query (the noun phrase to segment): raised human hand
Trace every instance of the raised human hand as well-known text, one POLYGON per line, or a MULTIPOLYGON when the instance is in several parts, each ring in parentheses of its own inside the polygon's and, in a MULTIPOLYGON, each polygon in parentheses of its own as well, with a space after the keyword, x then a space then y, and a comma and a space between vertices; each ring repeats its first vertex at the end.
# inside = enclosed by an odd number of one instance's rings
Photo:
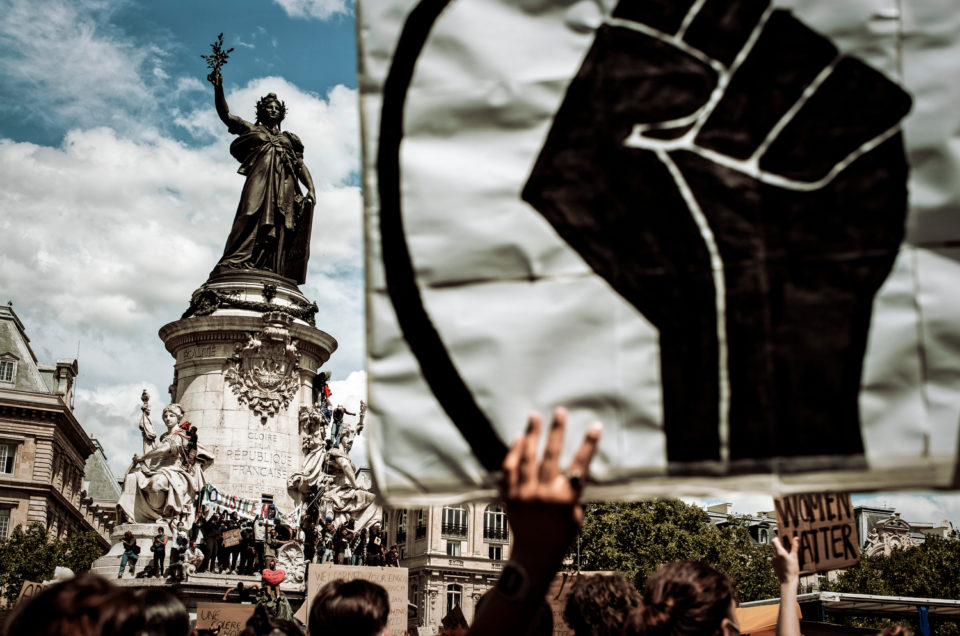
POLYGON ((817 456, 822 470, 828 453, 844 468, 864 452, 859 427, 860 377, 874 295, 890 271, 904 233, 907 170, 899 124, 910 108, 910 96, 882 73, 847 55, 786 11, 759 0, 622 0, 596 35, 576 77, 572 80, 522 194, 599 276, 656 326, 659 334, 667 456, 674 470, 694 469, 703 463, 743 470, 769 469, 771 458, 817 456))
POLYGON ((208 80, 215 88, 222 88, 222 74, 219 70, 215 70, 206 76, 208 80))
POLYGON ((508 517, 514 536, 513 559, 528 559, 538 567, 549 568, 554 562, 559 563, 583 521, 583 509, 579 502, 585 480, 603 428, 598 422, 591 426, 568 469, 564 473, 559 470, 559 456, 562 449, 568 415, 564 408, 556 408, 541 462, 537 460, 542 421, 539 413, 530 416, 525 434, 514 442, 503 461, 504 479, 502 489, 502 497, 507 506, 508 517))
POLYGON ((800 540, 798 536, 793 536, 786 549, 779 538, 774 538, 771 542, 775 551, 774 555, 771 559, 771 564, 774 570, 776 576, 781 585, 786 584, 796 586, 799 581, 800 566, 799 565, 799 544, 800 540))

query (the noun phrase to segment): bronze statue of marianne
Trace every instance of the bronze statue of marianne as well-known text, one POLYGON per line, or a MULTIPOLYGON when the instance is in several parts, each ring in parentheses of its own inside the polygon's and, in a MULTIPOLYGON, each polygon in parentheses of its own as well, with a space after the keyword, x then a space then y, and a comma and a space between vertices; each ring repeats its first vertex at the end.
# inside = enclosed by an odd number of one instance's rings
POLYGON ((251 123, 229 112, 223 89, 221 72, 217 69, 207 77, 214 87, 216 112, 232 134, 237 135, 230 147, 230 152, 241 164, 238 172, 246 177, 235 219, 222 256, 214 273, 229 269, 250 270, 266 270, 294 280, 299 284, 305 283, 313 210, 316 200, 315 190, 311 175, 303 162, 303 144, 295 134, 279 129, 286 112, 284 105, 273 92, 258 100, 256 123, 251 123), (307 194, 303 196, 300 181, 306 186, 307 194))

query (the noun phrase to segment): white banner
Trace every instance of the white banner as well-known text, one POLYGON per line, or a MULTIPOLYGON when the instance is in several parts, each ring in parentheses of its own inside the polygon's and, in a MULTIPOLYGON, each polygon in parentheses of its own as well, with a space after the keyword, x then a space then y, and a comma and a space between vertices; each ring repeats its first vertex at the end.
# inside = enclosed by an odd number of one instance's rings
POLYGON ((605 423, 590 496, 701 495, 731 489, 778 492, 950 486, 954 481, 960 419, 960 257, 960 144, 960 31, 953 3, 885 0, 762 2, 707 0, 527 3, 516 0, 361 0, 359 8, 368 273, 371 458, 378 486, 392 503, 461 497, 490 491, 490 475, 531 411, 567 405, 573 423, 567 453, 593 419, 605 423))

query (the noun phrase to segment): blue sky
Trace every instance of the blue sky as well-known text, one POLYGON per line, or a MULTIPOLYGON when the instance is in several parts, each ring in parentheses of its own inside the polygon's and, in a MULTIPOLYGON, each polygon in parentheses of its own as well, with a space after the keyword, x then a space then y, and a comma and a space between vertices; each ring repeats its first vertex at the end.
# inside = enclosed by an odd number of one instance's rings
POLYGON ((305 160, 317 184, 318 201, 305 294, 319 304, 318 326, 336 337, 341 346, 327 366, 342 386, 338 396, 354 403, 364 391, 361 205, 353 5, 349 0, 163 0, 0 0, 0 296, 13 302, 41 362, 79 355, 80 372, 76 414, 91 434, 101 441, 116 472, 123 469, 140 444, 136 425, 140 390, 146 386, 156 406, 166 403, 173 361, 157 336, 158 328, 178 318, 221 254, 243 182, 228 148, 231 138, 215 114, 204 59, 219 32, 234 50, 222 73, 231 111, 252 121, 257 98, 273 91, 289 106, 284 127, 298 134, 306 145, 305 160))
MULTIPOLYGON (((81 355, 77 415, 91 434, 101 440, 117 473, 139 447, 137 424, 140 390, 147 386, 155 405, 165 404, 173 361, 156 335, 159 327, 178 318, 220 255, 243 183, 228 152, 230 137, 215 115, 202 58, 219 32, 234 51, 223 73, 231 111, 250 119, 258 96, 276 91, 291 110, 284 126, 301 136, 320 197, 305 294, 319 303, 318 326, 337 337, 341 347, 329 363, 340 398, 354 402, 364 390, 360 162, 356 94, 356 55, 353 4, 347 0, 0 0, 0 303, 12 299, 41 362, 81 355)), ((948 495, 888 493, 856 497, 859 504, 898 506, 908 520, 960 522, 960 497, 948 495)), ((736 495, 727 498, 741 514, 771 509, 769 496, 736 495)))

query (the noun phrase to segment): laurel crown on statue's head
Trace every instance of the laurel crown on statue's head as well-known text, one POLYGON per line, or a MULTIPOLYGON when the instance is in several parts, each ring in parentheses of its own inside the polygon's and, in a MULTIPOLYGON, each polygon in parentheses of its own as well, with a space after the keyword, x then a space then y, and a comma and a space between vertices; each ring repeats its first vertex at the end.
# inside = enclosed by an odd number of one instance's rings
POLYGON ((268 103, 273 102, 279 106, 280 114, 277 121, 280 122, 285 118, 287 110, 284 102, 279 99, 276 94, 271 92, 259 99, 256 105, 257 122, 260 122, 263 118, 264 109, 268 103))

